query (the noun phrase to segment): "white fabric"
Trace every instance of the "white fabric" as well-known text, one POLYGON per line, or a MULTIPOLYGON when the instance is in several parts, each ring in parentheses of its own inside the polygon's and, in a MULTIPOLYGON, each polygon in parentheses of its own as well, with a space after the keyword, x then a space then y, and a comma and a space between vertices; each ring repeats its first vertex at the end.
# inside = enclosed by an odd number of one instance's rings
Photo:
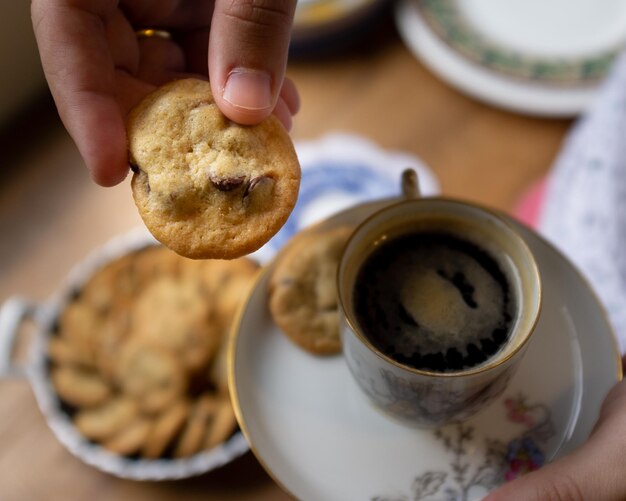
POLYGON ((578 123, 569 135, 551 173, 546 192, 543 211, 539 224, 540 231, 572 260, 589 280, 607 309, 620 343, 622 352, 626 352, 626 53, 616 63, 590 110, 578 123))

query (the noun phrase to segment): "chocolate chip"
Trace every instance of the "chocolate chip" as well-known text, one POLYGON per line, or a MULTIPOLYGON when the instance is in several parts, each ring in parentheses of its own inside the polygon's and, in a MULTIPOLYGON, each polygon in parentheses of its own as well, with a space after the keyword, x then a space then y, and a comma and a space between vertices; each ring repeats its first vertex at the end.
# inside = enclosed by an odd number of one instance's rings
POLYGON ((244 207, 248 206, 250 202, 250 197, 253 192, 261 189, 266 188, 273 186, 274 181, 270 176, 261 175, 252 178, 247 185, 243 197, 243 201, 244 207))
POLYGON ((273 181, 270 177, 262 175, 263 176, 258 176, 251 179, 247 187, 245 195, 249 194, 260 186, 267 185, 270 183, 273 183, 273 181))
POLYGON ((209 175, 209 179, 215 186, 219 190, 224 192, 231 191, 237 188, 243 184, 246 179, 246 176, 226 177, 221 177, 214 175, 209 175))

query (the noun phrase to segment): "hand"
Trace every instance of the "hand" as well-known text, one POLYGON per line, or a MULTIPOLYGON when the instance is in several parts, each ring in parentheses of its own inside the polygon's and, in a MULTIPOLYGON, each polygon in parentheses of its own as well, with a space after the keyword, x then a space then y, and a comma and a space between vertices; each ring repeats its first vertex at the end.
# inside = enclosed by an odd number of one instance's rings
POLYGON ((209 73, 215 101, 225 115, 240 124, 256 124, 274 112, 288 130, 300 104, 294 83, 284 78, 291 26, 297 0, 153 0, 33 0, 31 6, 32 19, 44 71, 63 123, 74 140, 95 181, 104 186, 112 186, 122 181, 128 173, 127 144, 124 119, 132 107, 157 86, 175 78, 194 75, 205 79, 209 73), (138 38, 135 30, 146 27, 169 30, 173 38, 138 38))
MULTIPOLYGON (((608 394, 603 404, 598 421, 589 439, 578 449, 571 454, 540 469, 503 486, 488 496, 484 501, 584 501, 588 500, 611 501, 622 501, 626 499, 626 379, 616 385, 608 394)), ((626 356, 622 363, 626 367, 626 356)))

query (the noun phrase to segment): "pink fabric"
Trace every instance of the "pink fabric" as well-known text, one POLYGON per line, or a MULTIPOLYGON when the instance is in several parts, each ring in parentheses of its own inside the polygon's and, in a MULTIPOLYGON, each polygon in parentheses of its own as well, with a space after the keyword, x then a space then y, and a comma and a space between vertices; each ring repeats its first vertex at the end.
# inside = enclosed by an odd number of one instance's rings
POLYGON ((547 179, 544 178, 533 184, 529 189, 522 197, 514 210, 514 215, 521 221, 531 227, 536 229, 539 221, 546 191, 547 179))

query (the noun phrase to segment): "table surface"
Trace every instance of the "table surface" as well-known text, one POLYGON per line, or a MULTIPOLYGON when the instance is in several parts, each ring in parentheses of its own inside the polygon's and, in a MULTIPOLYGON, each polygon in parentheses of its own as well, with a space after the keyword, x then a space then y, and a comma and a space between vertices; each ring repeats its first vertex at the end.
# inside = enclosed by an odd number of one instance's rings
MULTIPOLYGON (((385 148, 404 150, 421 158, 438 175, 443 193, 478 202, 510 212, 526 188, 548 171, 570 122, 565 120, 548 120, 519 116, 478 103, 446 85, 422 66, 405 48, 392 31, 371 47, 332 58, 291 62, 287 71, 300 90, 303 105, 291 131, 295 140, 316 138, 330 131, 343 131, 363 135, 385 148)), ((38 301, 45 300, 76 261, 114 235, 141 224, 130 194, 129 180, 116 187, 107 189, 93 185, 71 140, 55 120, 41 137, 30 138, 24 155, 11 159, 0 185, 0 302, 16 292, 38 301)), ((290 498, 269 477, 250 453, 221 469, 191 480, 160 483, 144 483, 118 479, 91 468, 69 454, 55 439, 38 410, 28 383, 21 380, 0 381, 0 498, 4 500, 66 499, 115 500, 278 500, 290 498)))

